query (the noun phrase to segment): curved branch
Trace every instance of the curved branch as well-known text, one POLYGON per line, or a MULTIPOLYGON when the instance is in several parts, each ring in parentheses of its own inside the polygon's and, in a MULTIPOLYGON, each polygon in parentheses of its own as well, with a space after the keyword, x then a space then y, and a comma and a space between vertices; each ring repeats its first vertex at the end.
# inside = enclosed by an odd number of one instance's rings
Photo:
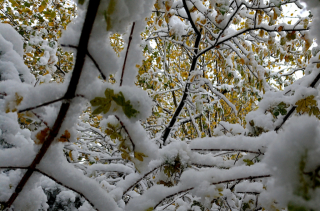
MULTIPOLYGON (((94 208, 94 204, 86 197, 80 192, 69 186, 68 186, 57 180, 53 177, 49 175, 38 169, 34 169, 34 171, 36 171, 40 173, 49 178, 58 184, 67 188, 77 193, 82 197, 94 208)), ((98 211, 99 211, 99 210, 95 208, 98 211)))

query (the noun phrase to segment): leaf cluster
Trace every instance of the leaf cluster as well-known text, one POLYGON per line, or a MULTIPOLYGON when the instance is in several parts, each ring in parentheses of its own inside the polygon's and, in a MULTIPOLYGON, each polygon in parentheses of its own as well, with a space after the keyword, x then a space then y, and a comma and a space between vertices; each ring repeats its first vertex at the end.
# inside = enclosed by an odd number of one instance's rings
POLYGON ((317 105, 317 101, 315 100, 313 95, 311 95, 307 97, 296 102, 295 105, 297 106, 296 111, 299 113, 303 113, 301 114, 308 113, 310 117, 311 115, 318 116, 320 113, 319 109, 317 105))
POLYGON ((114 90, 107 88, 105 91, 105 98, 101 97, 97 97, 90 101, 90 102, 92 106, 96 106, 99 107, 95 109, 92 113, 93 114, 98 114, 103 112, 104 114, 108 112, 109 111, 111 106, 111 102, 113 101, 119 106, 121 106, 124 113, 128 118, 134 117, 140 112, 136 110, 135 110, 128 99, 126 102, 124 95, 121 91, 117 94, 114 94, 114 90))

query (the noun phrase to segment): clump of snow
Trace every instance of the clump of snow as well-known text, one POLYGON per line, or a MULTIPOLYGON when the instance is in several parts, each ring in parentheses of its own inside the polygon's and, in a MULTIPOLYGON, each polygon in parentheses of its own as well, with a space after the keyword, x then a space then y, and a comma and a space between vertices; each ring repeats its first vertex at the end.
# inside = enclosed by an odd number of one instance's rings
POLYGON ((319 199, 320 189, 319 185, 315 185, 317 180, 312 172, 314 172, 320 165, 318 157, 320 150, 320 121, 314 117, 302 116, 298 117, 292 117, 284 127, 284 131, 280 133, 277 141, 275 141, 270 145, 263 162, 266 163, 270 171, 274 178, 274 183, 268 187, 268 192, 263 197, 278 201, 280 207, 286 206, 289 204, 296 206, 304 207, 304 209, 310 209, 317 210, 320 205, 319 199))

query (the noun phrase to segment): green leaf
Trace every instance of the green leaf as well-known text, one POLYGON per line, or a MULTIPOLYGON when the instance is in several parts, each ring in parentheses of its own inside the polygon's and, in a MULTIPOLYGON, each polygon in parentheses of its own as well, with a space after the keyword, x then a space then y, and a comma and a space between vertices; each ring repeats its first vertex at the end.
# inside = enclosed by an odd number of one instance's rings
POLYGON ((101 113, 103 111, 103 107, 101 106, 99 107, 92 112, 93 116, 94 115, 101 113))
POLYGON ((100 97, 97 97, 92 100, 90 102, 92 106, 98 106, 104 104, 108 102, 108 99, 100 97))
POLYGON ((85 1, 86 0, 80 0, 77 2, 81 5, 83 5, 85 1))
POLYGON ((153 211, 154 210, 153 207, 150 207, 145 210, 146 211, 153 211))
POLYGON ((243 161, 247 164, 245 165, 250 166, 254 164, 252 160, 248 159, 243 159, 243 161))
POLYGON ((280 111, 281 115, 286 115, 287 114, 287 110, 285 109, 281 109, 280 111))
POLYGON ((299 205, 293 204, 291 201, 288 205, 288 210, 291 211, 307 211, 309 210, 304 207, 299 205))
POLYGON ((109 103, 103 104, 103 113, 107 113, 110 109, 111 105, 111 101, 107 102, 109 103))
MULTIPOLYGON (((112 99, 120 106, 124 106, 125 104, 125 100, 124 96, 122 92, 119 92, 119 94, 112 96, 112 99)), ((129 102, 130 104, 130 101, 129 102)))
POLYGON ((117 1, 118 0, 110 0, 107 10, 104 12, 105 20, 107 24, 107 31, 111 30, 112 29, 112 25, 110 16, 114 13, 116 7, 117 1))
POLYGON ((110 109, 112 100, 118 105, 122 107, 124 114, 129 118, 134 117, 140 112, 136 110, 135 110, 132 105, 131 106, 130 100, 126 101, 124 96, 122 92, 117 93, 119 94, 114 94, 114 90, 108 88, 105 90, 105 94, 106 98, 98 97, 97 97, 90 101, 91 105, 94 106, 100 106, 92 112, 94 113, 92 114, 97 114, 102 113, 100 112, 107 113, 110 109))
POLYGON ((107 88, 105 91, 105 95, 107 99, 112 99, 112 98, 114 95, 114 90, 107 88))
POLYGON ((134 109, 130 103, 130 101, 128 101, 125 103, 127 104, 122 107, 125 115, 129 118, 134 117, 139 113, 138 111, 134 109))
POLYGON ((245 210, 250 209, 250 205, 247 203, 243 203, 242 209, 245 211, 245 210))

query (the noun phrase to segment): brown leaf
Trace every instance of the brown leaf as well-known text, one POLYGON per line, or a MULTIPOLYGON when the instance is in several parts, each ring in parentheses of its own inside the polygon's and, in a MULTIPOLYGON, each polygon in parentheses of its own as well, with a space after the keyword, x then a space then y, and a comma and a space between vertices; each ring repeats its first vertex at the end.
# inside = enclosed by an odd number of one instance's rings
POLYGON ((283 26, 279 26, 277 31, 280 32, 283 30, 283 26))
POLYGON ((48 135, 50 130, 49 128, 46 128, 37 133, 36 138, 38 140, 34 140, 35 142, 35 144, 43 144, 45 140, 48 135))
POLYGON ((71 135, 68 130, 65 130, 65 133, 57 140, 60 142, 68 142, 69 140, 71 135))

